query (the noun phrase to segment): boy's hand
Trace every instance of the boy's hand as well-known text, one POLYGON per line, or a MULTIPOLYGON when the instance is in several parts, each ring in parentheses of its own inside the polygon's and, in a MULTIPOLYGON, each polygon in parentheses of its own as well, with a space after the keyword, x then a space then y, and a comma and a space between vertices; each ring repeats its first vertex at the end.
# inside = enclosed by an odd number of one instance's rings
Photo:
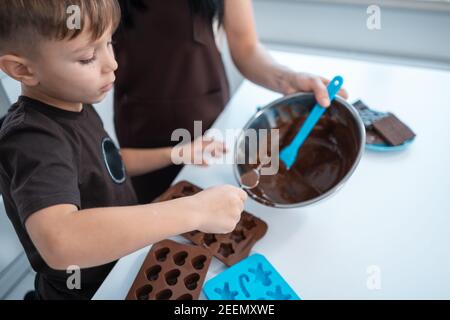
POLYGON ((212 138, 203 136, 198 138, 191 143, 185 145, 179 146, 174 147, 172 151, 172 162, 177 163, 180 161, 175 161, 174 157, 181 159, 182 163, 187 165, 191 164, 203 166, 208 166, 207 157, 213 157, 218 158, 222 156, 227 152, 226 145, 222 142, 216 141, 212 138))
POLYGON ((228 185, 211 188, 197 194, 192 197, 197 220, 198 230, 207 233, 213 233, 224 234, 232 232, 240 220, 244 208, 244 204, 247 198, 247 194, 242 189, 228 185))
MULTIPOLYGON (((328 93, 327 86, 331 80, 311 74, 305 73, 288 72, 285 77, 285 84, 283 89, 283 93, 287 95, 289 94, 293 94, 297 92, 314 92, 316 99, 321 106, 326 107, 330 106, 330 101, 328 93)), ((346 99, 348 99, 348 94, 345 89, 341 89, 337 94, 346 99)))

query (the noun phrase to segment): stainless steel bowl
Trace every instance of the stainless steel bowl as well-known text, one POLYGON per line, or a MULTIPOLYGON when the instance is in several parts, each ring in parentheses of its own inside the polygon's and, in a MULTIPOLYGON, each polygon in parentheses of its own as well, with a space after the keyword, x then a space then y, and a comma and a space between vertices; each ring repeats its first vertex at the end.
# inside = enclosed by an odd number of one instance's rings
MULTIPOLYGON (((275 101, 258 111, 248 122, 245 126, 243 132, 238 136, 235 147, 234 175, 240 185, 241 183, 240 176, 248 170, 244 165, 239 163, 243 156, 247 159, 249 157, 255 157, 256 155, 249 154, 250 150, 245 134, 247 129, 276 129, 287 122, 292 122, 298 117, 306 115, 314 106, 316 102, 313 94, 309 93, 300 93, 288 96, 275 101)), ((352 166, 345 176, 332 188, 326 192, 312 199, 301 202, 289 204, 281 203, 268 203, 250 190, 246 190, 251 197, 262 204, 280 208, 287 208, 304 207, 322 200, 337 192, 353 174, 363 154, 366 137, 365 127, 356 109, 342 98, 337 97, 330 108, 327 112, 330 116, 338 118, 346 122, 348 130, 352 130, 355 137, 356 136, 358 149, 352 166)))

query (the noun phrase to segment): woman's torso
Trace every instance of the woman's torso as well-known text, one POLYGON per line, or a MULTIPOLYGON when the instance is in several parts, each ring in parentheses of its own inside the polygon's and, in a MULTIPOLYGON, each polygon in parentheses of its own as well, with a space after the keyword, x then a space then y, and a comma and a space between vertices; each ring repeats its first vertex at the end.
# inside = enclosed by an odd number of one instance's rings
POLYGON ((119 66, 115 91, 115 121, 117 134, 122 147, 162 147, 174 144, 170 141, 172 132, 179 128, 188 129, 193 135, 194 121, 202 121, 203 130, 209 129, 229 99, 229 90, 226 76, 220 53, 216 45, 211 19, 199 14, 192 13, 187 0, 146 0, 146 11, 135 11, 133 15, 133 28, 125 27, 117 32, 115 36, 117 58, 119 66))

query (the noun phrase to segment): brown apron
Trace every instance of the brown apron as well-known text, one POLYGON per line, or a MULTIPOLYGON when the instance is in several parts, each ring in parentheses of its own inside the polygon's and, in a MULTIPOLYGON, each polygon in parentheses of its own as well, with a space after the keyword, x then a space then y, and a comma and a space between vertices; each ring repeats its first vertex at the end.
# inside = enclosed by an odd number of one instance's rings
MULTIPOLYGON (((134 27, 121 29, 115 34, 116 54, 119 65, 115 90, 114 107, 115 113, 114 117, 116 132, 122 148, 155 148, 173 146, 177 142, 171 142, 171 136, 174 129, 183 128, 188 129, 193 136, 194 121, 203 121, 203 130, 209 129, 229 100, 229 88, 222 59, 216 44, 212 25, 208 18, 191 12, 188 0, 147 0, 147 11, 136 12, 133 16, 134 27)), ((174 166, 132 179, 140 203, 148 203, 167 189, 180 170, 180 166, 174 166)))

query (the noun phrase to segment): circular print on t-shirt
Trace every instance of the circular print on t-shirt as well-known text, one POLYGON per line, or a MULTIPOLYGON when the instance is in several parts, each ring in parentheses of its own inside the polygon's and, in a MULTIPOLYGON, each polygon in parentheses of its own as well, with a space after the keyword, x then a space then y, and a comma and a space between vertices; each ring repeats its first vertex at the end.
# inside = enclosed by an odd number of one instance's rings
POLYGON ((124 166, 122 158, 120 154, 119 150, 114 143, 109 137, 105 137, 102 142, 102 148, 104 160, 106 166, 108 170, 110 176, 115 183, 119 184, 123 183, 126 179, 126 175, 124 166))

